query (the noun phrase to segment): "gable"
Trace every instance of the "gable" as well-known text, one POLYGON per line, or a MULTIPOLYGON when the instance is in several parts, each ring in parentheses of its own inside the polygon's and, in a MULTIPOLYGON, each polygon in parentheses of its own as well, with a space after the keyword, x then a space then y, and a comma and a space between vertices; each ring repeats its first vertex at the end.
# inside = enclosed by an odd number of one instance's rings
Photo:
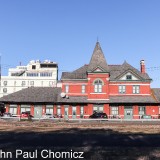
POLYGON ((136 81, 141 80, 139 77, 134 74, 130 72, 128 72, 124 74, 117 80, 128 81, 136 81))
POLYGON ((94 70, 92 71, 94 72, 104 72, 102 68, 98 67, 94 70))

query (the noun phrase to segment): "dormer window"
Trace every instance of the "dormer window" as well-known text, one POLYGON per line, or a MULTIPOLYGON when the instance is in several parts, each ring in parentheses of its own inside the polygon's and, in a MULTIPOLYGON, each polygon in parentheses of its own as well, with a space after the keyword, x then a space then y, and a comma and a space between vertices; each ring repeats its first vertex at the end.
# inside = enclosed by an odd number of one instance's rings
POLYGON ((132 80, 132 75, 126 75, 126 80, 132 80))
POLYGON ((94 83, 94 92, 97 93, 101 93, 102 91, 102 84, 103 84, 101 80, 96 80, 94 83))

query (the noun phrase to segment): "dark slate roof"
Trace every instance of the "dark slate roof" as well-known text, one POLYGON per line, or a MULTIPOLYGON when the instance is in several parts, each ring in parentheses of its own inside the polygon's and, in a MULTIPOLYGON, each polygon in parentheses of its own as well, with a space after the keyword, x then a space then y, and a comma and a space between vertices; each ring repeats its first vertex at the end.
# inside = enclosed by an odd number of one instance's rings
POLYGON ((87 96, 68 96, 68 98, 64 97, 66 98, 62 98, 61 96, 58 96, 57 101, 59 103, 87 103, 88 101, 87 100, 87 96))
POLYGON ((153 93, 153 94, 155 98, 159 103, 160 101, 160 88, 154 88, 152 89, 153 93))
POLYGON ((100 45, 99 42, 97 42, 92 55, 90 62, 88 66, 88 67, 87 71, 90 72, 91 72, 97 68, 98 66, 102 68, 104 72, 108 72, 109 68, 108 69, 108 65, 107 63, 104 55, 100 45))
POLYGON ((85 65, 76 70, 72 72, 62 72, 62 76, 61 79, 87 79, 87 71, 88 65, 85 65))
POLYGON ((117 103, 121 104, 126 103, 154 103, 158 102, 153 98, 155 97, 149 96, 140 96, 142 95, 138 96, 128 96, 124 95, 126 96, 110 96, 109 100, 89 100, 88 103, 92 103, 101 104, 107 103, 112 104, 112 103, 116 104, 117 103))
POLYGON ((0 99, 1 102, 14 102, 12 103, 17 102, 23 103, 27 102, 29 103, 36 102, 34 103, 41 102, 39 103, 44 102, 56 102, 57 100, 57 95, 61 93, 61 88, 42 87, 29 87, 31 88, 27 88, 11 94, 5 96, 1 98, 0 99))
MULTIPOLYGON (((126 62, 125 62, 121 65, 108 65, 110 76, 110 80, 113 81, 117 80, 126 73, 130 71, 131 72, 137 76, 142 80, 151 80, 151 79, 147 73, 144 73, 146 74, 140 72, 140 71, 133 67, 129 64, 126 62)), ((70 79, 87 79, 87 75, 88 65, 85 65, 76 70, 72 72, 63 72, 62 75, 61 80, 70 79)))
POLYGON ((141 95, 137 96, 139 95, 135 96, 137 95, 132 96, 128 96, 124 95, 126 96, 110 96, 110 103, 156 103, 156 99, 155 101, 154 97, 150 96, 143 96, 141 95))
POLYGON ((129 71, 133 72, 133 74, 134 74, 140 78, 140 79, 145 80, 151 80, 151 79, 147 73, 142 73, 137 69, 132 66, 125 61, 122 65, 112 66, 108 67, 110 68, 110 79, 113 80, 119 79, 122 75, 129 71))
POLYGON ((76 79, 82 80, 83 79, 87 79, 87 76, 88 72, 92 72, 98 67, 100 67, 101 68, 103 72, 109 72, 110 76, 110 80, 113 81, 119 80, 118 79, 122 76, 128 72, 132 72, 132 74, 133 74, 141 80, 144 81, 151 81, 151 79, 147 73, 142 73, 138 70, 129 64, 125 61, 122 65, 108 65, 106 61, 105 57, 100 46, 99 42, 97 42, 91 58, 89 65, 85 65, 76 70, 72 72, 62 72, 61 80, 76 79))

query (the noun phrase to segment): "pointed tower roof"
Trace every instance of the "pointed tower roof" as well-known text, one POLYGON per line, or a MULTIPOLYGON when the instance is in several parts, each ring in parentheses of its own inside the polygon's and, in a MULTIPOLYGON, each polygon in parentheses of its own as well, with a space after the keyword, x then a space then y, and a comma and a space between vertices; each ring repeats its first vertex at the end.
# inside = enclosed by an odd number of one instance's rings
POLYGON ((99 42, 97 42, 92 55, 90 62, 88 66, 87 72, 91 72, 98 67, 102 68, 104 72, 109 72, 109 68, 104 55, 99 42))

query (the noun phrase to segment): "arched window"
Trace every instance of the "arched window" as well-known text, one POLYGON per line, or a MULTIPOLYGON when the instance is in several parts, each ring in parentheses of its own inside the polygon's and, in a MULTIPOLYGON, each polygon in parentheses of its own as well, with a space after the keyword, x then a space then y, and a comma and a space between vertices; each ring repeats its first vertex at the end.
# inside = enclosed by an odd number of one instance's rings
POLYGON ((94 92, 97 93, 101 93, 102 91, 102 86, 103 84, 101 80, 96 80, 94 83, 94 92))

